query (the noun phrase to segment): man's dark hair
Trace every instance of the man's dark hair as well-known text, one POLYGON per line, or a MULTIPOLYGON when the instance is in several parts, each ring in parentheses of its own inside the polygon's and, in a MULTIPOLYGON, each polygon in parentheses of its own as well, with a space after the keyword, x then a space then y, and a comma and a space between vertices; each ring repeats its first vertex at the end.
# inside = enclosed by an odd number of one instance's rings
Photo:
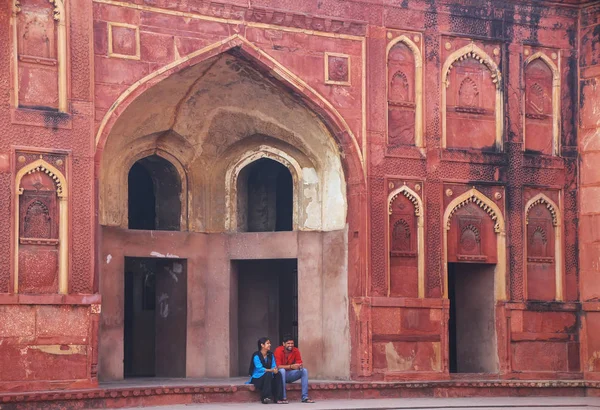
POLYGON ((294 341, 294 338, 289 334, 284 334, 282 338, 282 344, 283 344, 291 340, 292 341, 294 341))

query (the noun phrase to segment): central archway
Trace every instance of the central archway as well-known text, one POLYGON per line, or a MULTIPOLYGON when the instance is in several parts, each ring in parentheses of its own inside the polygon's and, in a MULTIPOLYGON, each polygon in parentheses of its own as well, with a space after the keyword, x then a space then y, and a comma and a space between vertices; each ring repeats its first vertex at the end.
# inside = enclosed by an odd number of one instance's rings
MULTIPOLYGON (((123 315, 119 300, 123 287, 123 259, 128 258, 175 258, 186 267, 187 297, 187 336, 186 377, 224 377, 238 373, 236 316, 236 290, 240 273, 236 261, 250 259, 297 260, 298 335, 300 346, 319 352, 308 362, 315 376, 344 378, 350 376, 350 318, 348 306, 350 283, 360 283, 362 253, 352 256, 360 264, 348 264, 349 250, 364 246, 364 201, 352 200, 365 192, 362 158, 355 139, 339 113, 309 86, 244 39, 234 36, 225 48, 208 47, 150 75, 125 92, 106 115, 98 132, 97 169, 99 176, 99 228, 102 232, 100 278, 104 317, 101 323, 99 374, 104 381, 122 378, 123 315), (173 232, 133 232, 127 229, 123 200, 126 196, 120 183, 127 168, 144 152, 159 151, 172 158, 171 163, 179 164, 187 182, 187 220, 181 222, 189 231, 173 232), (257 160, 274 162, 288 172, 291 179, 292 232, 238 232, 239 175, 257 160), (230 344, 230 355, 223 361, 218 346, 230 344), (336 355, 336 360, 324 361, 322 357, 336 355), (337 262, 328 262, 324 255, 333 256, 337 262), (355 232, 351 239, 347 231, 355 232)), ((276 345, 281 335, 270 335, 276 345)))

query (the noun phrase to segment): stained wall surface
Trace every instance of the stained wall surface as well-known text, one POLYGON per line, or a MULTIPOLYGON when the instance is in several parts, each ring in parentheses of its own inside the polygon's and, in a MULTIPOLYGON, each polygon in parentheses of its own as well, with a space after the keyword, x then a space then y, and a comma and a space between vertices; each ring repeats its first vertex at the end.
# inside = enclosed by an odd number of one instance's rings
POLYGON ((10 0, 0 6, 0 268, 0 366, 10 363, 10 372, 0 372, 0 389, 31 390, 95 385, 97 378, 122 379, 124 257, 173 257, 187 259, 187 376, 229 376, 239 359, 230 351, 219 363, 211 361, 237 338, 228 313, 235 284, 231 261, 249 259, 298 258, 299 341, 304 350, 321 352, 307 360, 315 376, 377 380, 450 379, 448 339, 448 263, 490 264, 495 278, 486 298, 493 300, 499 378, 597 378, 600 373, 600 330, 597 234, 599 105, 600 11, 592 2, 406 0, 394 3, 329 0, 317 2, 201 2, 82 0, 10 0), (293 232, 239 234, 237 177, 249 163, 267 157, 290 169, 294 186, 293 232), (180 230, 170 232, 128 230, 127 174, 136 161, 155 154, 172 163, 180 179, 180 230))

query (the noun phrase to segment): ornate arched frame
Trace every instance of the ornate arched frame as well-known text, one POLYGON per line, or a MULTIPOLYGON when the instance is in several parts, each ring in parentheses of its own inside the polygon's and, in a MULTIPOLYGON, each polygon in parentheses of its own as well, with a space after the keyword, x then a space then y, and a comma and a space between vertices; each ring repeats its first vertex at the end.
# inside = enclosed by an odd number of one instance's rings
MULTIPOLYGON (((556 291, 555 296, 556 301, 564 301, 563 269, 562 234, 562 215, 559 208, 555 202, 542 193, 539 193, 529 200, 525 206, 525 211, 526 225, 529 223, 529 213, 534 206, 540 204, 544 204, 550 212, 552 216, 552 220, 555 238, 554 242, 555 244, 555 287, 556 291)), ((527 245, 528 241, 525 240, 525 271, 527 275, 527 245)), ((525 299, 527 299, 527 279, 525 278, 524 283, 525 295, 525 299)), ((526 233, 526 226, 523 238, 527 238, 526 233)))
MULTIPOLYGON (((388 98, 389 86, 389 71, 388 60, 391 49, 398 43, 403 43, 412 51, 415 65, 415 78, 414 82, 415 98, 415 145, 420 148, 424 146, 423 131, 423 66, 421 52, 417 45, 405 35, 402 35, 390 41, 386 49, 386 99, 388 98)), ((388 133, 387 129, 388 125, 388 112, 386 109, 386 138, 388 138, 388 133)))
MULTIPOLYGON (((125 160, 123 164, 121 175, 121 182, 120 186, 124 188, 125 194, 121 196, 122 204, 120 209, 128 210, 128 176, 132 166, 138 161, 152 155, 156 155, 166 160, 175 167, 179 176, 181 188, 180 199, 181 197, 180 224, 180 231, 188 231, 188 211, 189 207, 188 182, 188 177, 184 166, 178 158, 165 150, 156 148, 150 149, 138 152, 125 160)), ((128 215, 126 214, 122 219, 122 227, 127 228, 128 224, 128 215)))
POLYGON ((260 159, 270 159, 283 165, 289 170, 292 177, 293 185, 293 230, 297 230, 299 226, 298 216, 299 214, 299 197, 300 187, 298 186, 302 173, 302 169, 300 165, 294 158, 283 151, 267 145, 262 145, 254 149, 248 150, 238 157, 226 171, 225 184, 226 213, 225 220, 225 229, 228 231, 236 231, 238 226, 237 210, 237 183, 240 172, 248 165, 260 159))
POLYGON ((446 130, 447 88, 449 85, 448 75, 455 62, 467 58, 474 58, 486 67, 491 72, 492 80, 496 85, 495 108, 495 121, 496 127, 495 146, 497 151, 503 151, 504 114, 503 101, 502 78, 501 73, 497 65, 491 57, 483 50, 472 42, 449 55, 444 64, 442 70, 441 104, 442 122, 442 148, 447 148, 446 130))
POLYGON ((417 251, 418 273, 418 298, 425 298, 425 258, 424 245, 425 241, 424 234, 424 209, 422 200, 417 193, 404 184, 402 187, 396 189, 389 194, 387 201, 388 213, 387 211, 388 219, 386 226, 386 249, 387 283, 388 287, 387 294, 389 297, 390 291, 391 275, 389 261, 389 250, 391 233, 390 230, 390 217, 392 213, 392 205, 394 201, 399 195, 403 195, 409 199, 414 205, 415 211, 415 216, 417 216, 417 251))
MULTIPOLYGON (((559 69, 549 57, 545 53, 540 51, 535 53, 526 59, 524 66, 525 70, 529 64, 537 59, 541 60, 551 69, 553 78, 552 81, 552 114, 553 122, 552 129, 553 147, 552 151, 555 156, 560 155, 560 86, 561 82, 559 69)), ((523 115, 523 142, 525 142, 526 136, 525 129, 525 115, 523 115)), ((523 106, 525 106, 525 93, 523 93, 523 106)), ((523 149, 525 149, 525 143, 523 144, 523 149)))
POLYGON ((494 285, 495 301, 507 300, 506 279, 506 243, 505 222, 500 208, 491 200, 482 193, 473 187, 472 189, 460 195, 451 202, 446 208, 443 219, 444 223, 443 232, 443 267, 444 271, 443 284, 443 297, 448 299, 448 233, 450 229, 452 218, 456 211, 469 203, 474 203, 486 212, 490 217, 494 223, 494 229, 496 234, 497 244, 497 263, 495 269, 494 285))
POLYGON ((19 215, 19 203, 22 192, 20 188, 21 180, 25 175, 40 172, 47 173, 55 182, 57 196, 59 201, 59 274, 58 281, 60 294, 68 294, 69 250, 69 239, 68 234, 69 230, 68 195, 68 187, 64 176, 61 171, 42 159, 38 159, 19 170, 16 175, 15 180, 14 212, 13 216, 14 220, 14 256, 13 267, 14 293, 18 293, 19 275, 19 224, 20 220, 19 215))
POLYGON ((347 122, 337 109, 325 97, 271 56, 239 34, 234 35, 195 51, 168 64, 137 81, 124 91, 113 103, 100 122, 95 139, 97 154, 101 152, 111 130, 119 116, 132 101, 149 87, 172 74, 192 65, 237 47, 246 55, 269 69, 271 73, 300 94, 311 104, 310 108, 325 116, 328 120, 327 125, 331 127, 334 135, 342 139, 342 144, 348 147, 360 162, 363 180, 366 181, 366 164, 358 141, 347 122))
MULTIPOLYGON (((57 50, 58 72, 58 108, 60 112, 68 112, 67 66, 67 38, 66 15, 65 8, 63 0, 48 0, 54 7, 54 18, 57 23, 57 50)), ((18 73, 18 36, 17 29, 18 23, 17 19, 18 15, 21 10, 20 2, 25 0, 12 0, 12 13, 11 17, 12 33, 12 42, 13 46, 12 59, 13 89, 14 89, 13 104, 15 108, 19 108, 19 93, 18 88, 19 84, 18 73)))

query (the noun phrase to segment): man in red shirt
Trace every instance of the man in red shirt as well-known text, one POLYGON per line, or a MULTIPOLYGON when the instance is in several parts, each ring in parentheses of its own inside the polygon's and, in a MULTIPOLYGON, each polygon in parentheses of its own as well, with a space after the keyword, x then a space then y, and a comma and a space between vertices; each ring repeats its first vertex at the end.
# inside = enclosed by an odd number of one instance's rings
POLYGON ((286 383, 291 383, 300 379, 301 379, 302 393, 302 403, 315 403, 308 396, 308 371, 303 366, 301 355, 299 349, 294 346, 294 339, 289 335, 284 335, 282 341, 282 345, 276 348, 274 354, 283 384, 283 399, 286 400, 286 383))

